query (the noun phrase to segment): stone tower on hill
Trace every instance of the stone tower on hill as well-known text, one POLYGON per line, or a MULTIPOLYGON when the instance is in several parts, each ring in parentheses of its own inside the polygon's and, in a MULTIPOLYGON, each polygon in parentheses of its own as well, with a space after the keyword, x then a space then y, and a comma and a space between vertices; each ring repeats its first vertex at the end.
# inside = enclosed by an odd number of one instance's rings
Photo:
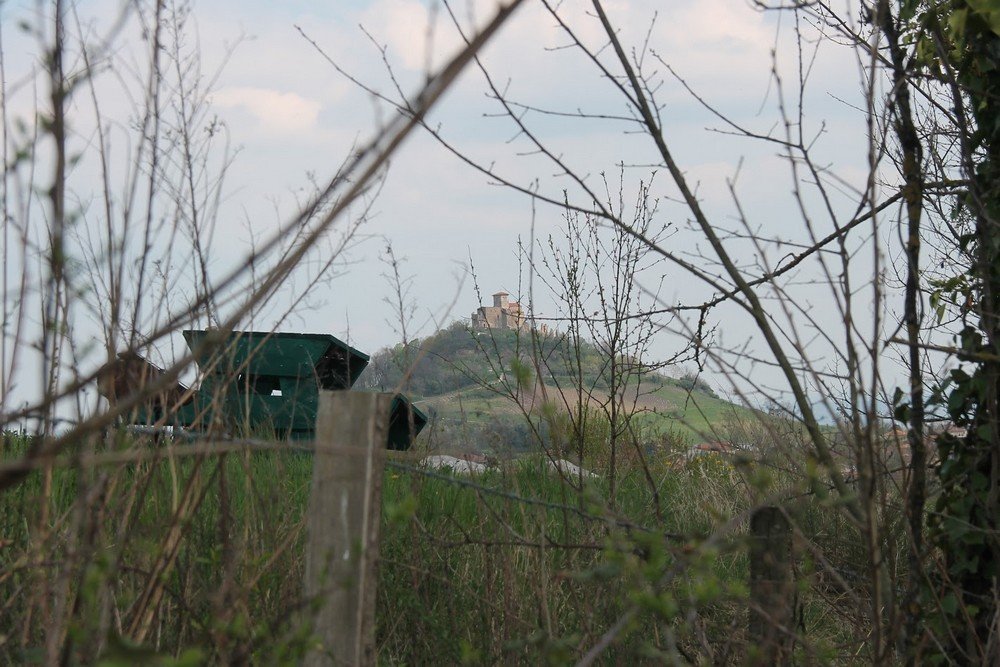
POLYGON ((529 325, 519 303, 509 301, 509 294, 501 291, 493 295, 493 306, 481 306, 471 316, 471 323, 473 328, 482 330, 491 329, 516 330, 527 329, 529 325))

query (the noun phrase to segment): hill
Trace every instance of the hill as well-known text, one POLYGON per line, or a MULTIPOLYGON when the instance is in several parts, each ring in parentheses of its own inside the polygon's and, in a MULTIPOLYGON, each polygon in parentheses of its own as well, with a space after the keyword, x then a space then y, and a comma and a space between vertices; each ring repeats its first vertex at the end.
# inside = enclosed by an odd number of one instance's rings
POLYGON ((720 398, 709 386, 695 376, 668 377, 655 366, 619 357, 613 372, 609 357, 588 341, 573 342, 563 335, 534 336, 509 330, 473 331, 458 322, 426 338, 375 352, 357 386, 380 391, 404 390, 430 415, 438 436, 449 440, 476 441, 477 446, 462 445, 462 449, 483 449, 484 440, 518 449, 528 448, 539 433, 529 422, 544 409, 569 412, 588 405, 598 411, 607 404, 612 383, 624 388, 626 410, 637 413, 636 423, 656 435, 669 431, 690 441, 712 439, 712 430, 730 419, 746 416, 749 411, 720 398))

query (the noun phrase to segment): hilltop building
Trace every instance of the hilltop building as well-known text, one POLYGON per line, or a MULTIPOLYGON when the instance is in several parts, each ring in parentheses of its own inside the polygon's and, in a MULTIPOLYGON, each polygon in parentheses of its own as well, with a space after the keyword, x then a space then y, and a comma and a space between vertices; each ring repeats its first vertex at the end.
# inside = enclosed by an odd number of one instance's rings
POLYGON ((516 330, 528 329, 528 325, 520 304, 509 300, 509 294, 501 291, 493 295, 493 306, 481 306, 471 316, 472 329, 493 329, 516 330))
POLYGON ((508 293, 502 291, 492 295, 493 299, 493 306, 481 306, 470 315, 471 329, 480 331, 495 330, 523 331, 546 336, 554 334, 554 330, 550 330, 545 323, 534 327, 520 303, 510 301, 508 293))

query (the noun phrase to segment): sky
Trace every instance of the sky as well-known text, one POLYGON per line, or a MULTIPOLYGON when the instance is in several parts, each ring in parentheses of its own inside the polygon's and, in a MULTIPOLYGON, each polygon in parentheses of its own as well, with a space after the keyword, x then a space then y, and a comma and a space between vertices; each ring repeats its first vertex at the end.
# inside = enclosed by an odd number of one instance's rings
MULTIPOLYGON (((392 100, 411 93, 462 44, 442 3, 426 0, 328 2, 193 2, 185 24, 184 53, 197 54, 206 106, 203 122, 218 132, 205 170, 225 168, 206 265, 210 276, 220 276, 244 262, 251 245, 287 224, 317 183, 326 182, 357 145, 366 143, 396 112, 335 68, 392 100)), ((775 144, 732 135, 716 111, 755 133, 783 132, 781 109, 792 110, 803 101, 803 133, 810 138, 813 158, 841 183, 828 206, 842 222, 852 214, 867 175, 864 71, 855 51, 836 45, 787 13, 764 10, 741 0, 707 0, 669 3, 617 0, 604 3, 625 47, 634 50, 657 87, 665 139, 714 225, 735 230, 741 217, 762 237, 783 239, 794 245, 758 247, 734 239, 729 246, 751 275, 808 241, 789 163, 775 144), (799 72, 808 69, 808 84, 800 94, 799 72)), ((390 242, 406 283, 407 337, 422 336, 471 312, 494 292, 503 290, 528 301, 526 272, 517 247, 561 232, 564 212, 497 183, 463 162, 426 131, 417 131, 394 156, 355 240, 338 261, 333 277, 316 286, 279 329, 335 334, 368 353, 400 341, 401 329, 385 254, 390 242)), ((627 209, 642 182, 659 201, 655 222, 671 229, 664 246, 702 266, 706 249, 665 170, 648 166, 656 160, 651 142, 627 122, 573 114, 612 117, 628 113, 619 93, 578 50, 567 47, 567 36, 539 2, 528 1, 481 54, 482 66, 510 102, 569 115, 523 111, 523 121, 545 146, 600 192, 623 193, 627 209)), ((524 187, 587 206, 587 196, 548 159, 538 153, 491 96, 483 73, 469 67, 427 120, 456 149, 524 187)), ((126 155, 145 50, 138 22, 131 18, 116 36, 94 89, 118 156, 126 155)), ((31 3, 8 2, 1 7, 8 117, 29 117, 40 89, 29 83, 40 62, 38 40, 16 28, 17 22, 44 23, 31 3)), ((813 285, 820 267, 813 266, 787 287, 798 302, 801 339, 820 363, 834 355, 817 333, 838 324, 829 289, 813 285)), ((95 118, 92 102, 82 92, 72 101, 71 130, 82 151, 72 181, 81 206, 93 213, 101 168, 93 150, 95 118)), ((702 302, 715 292, 674 266, 660 265, 639 280, 665 304, 702 302)), ((743 315, 732 307, 721 307, 710 315, 719 347, 761 350, 743 315)), ((120 2, 79 2, 75 30, 95 42, 120 14, 120 2)), ((566 1, 558 11, 583 42, 600 50, 605 40, 589 3, 566 1)), ((335 233, 252 326, 268 328, 337 238, 335 233)), ((452 3, 462 29, 483 25, 494 13, 494 1, 452 3)), ((651 353, 664 359, 677 349, 687 325, 673 322, 658 336, 651 353)), ((806 192, 807 217, 819 237, 834 229, 824 204, 806 192)), ((558 316, 558 297, 536 280, 531 299, 537 316, 558 316)), ((739 362, 766 387, 778 382, 766 364, 739 362)), ((859 257, 857 269, 864 280, 872 265, 859 257)), ((182 343, 175 341, 160 351, 169 358, 182 343)), ((708 379, 726 390, 717 368, 708 379)), ((182 279, 175 289, 189 296, 182 279)), ((129 171, 113 165, 116 177, 129 171)))

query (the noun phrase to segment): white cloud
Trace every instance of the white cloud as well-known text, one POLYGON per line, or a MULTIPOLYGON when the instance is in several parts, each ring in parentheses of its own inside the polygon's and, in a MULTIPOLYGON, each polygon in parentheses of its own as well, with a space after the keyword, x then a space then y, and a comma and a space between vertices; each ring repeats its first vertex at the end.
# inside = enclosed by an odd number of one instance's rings
POLYGON ((365 26, 371 29, 373 36, 380 41, 384 41, 406 69, 416 71, 425 71, 429 64, 432 69, 437 68, 462 46, 462 40, 448 16, 439 8, 432 11, 420 0, 382 0, 373 4, 364 14, 362 21, 365 26))
POLYGON ((227 109, 243 109, 256 119, 262 131, 286 134, 297 134, 311 131, 315 129, 321 106, 319 102, 294 93, 254 87, 231 87, 221 89, 213 95, 213 104, 217 107, 227 109))

